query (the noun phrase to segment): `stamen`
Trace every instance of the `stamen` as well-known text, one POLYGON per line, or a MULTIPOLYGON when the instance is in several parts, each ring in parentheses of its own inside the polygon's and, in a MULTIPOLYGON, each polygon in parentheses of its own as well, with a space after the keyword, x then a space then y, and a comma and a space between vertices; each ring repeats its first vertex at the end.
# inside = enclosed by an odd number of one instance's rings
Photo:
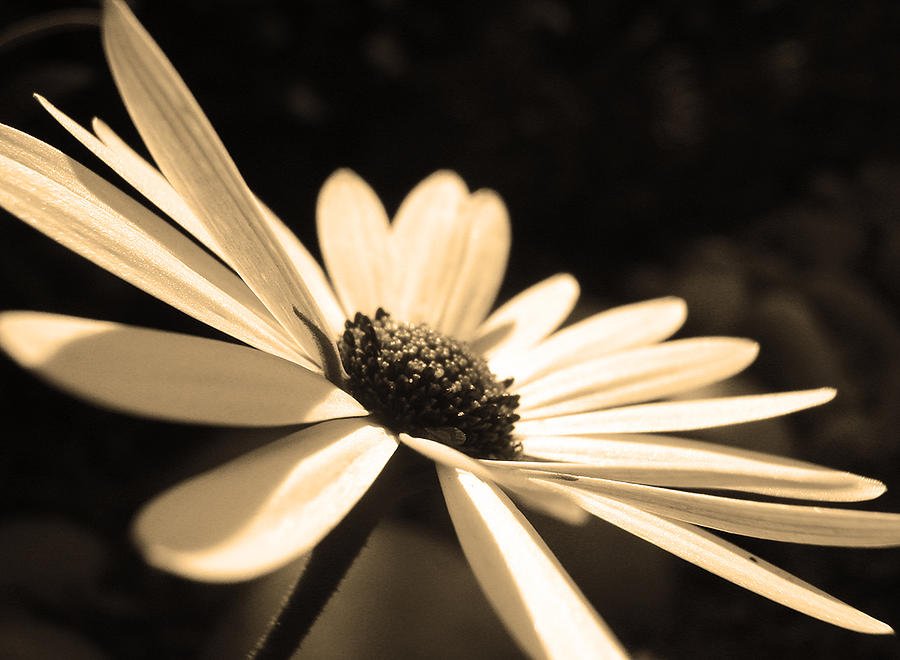
POLYGON ((520 417, 514 413, 520 397, 506 392, 513 380, 497 381, 484 359, 472 353, 467 345, 437 332, 423 324, 407 324, 396 321, 380 308, 373 319, 360 313, 346 323, 339 345, 340 358, 348 376, 347 389, 391 430, 442 442, 476 458, 511 459, 521 453, 521 445, 512 437, 513 425, 520 417))

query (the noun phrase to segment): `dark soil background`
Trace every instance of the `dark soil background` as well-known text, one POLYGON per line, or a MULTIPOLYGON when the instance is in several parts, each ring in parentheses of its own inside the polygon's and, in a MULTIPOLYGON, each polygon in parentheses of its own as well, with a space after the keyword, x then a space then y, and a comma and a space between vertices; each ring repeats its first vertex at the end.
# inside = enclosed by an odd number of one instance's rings
MULTIPOLYGON (((417 3, 402 0, 291 2, 131 2, 192 88, 254 190, 291 224, 308 245, 315 245, 313 215, 317 188, 336 167, 350 166, 367 179, 393 210, 411 186, 437 168, 457 169, 472 187, 493 187, 504 197, 514 221, 514 245, 503 297, 556 271, 569 270, 583 283, 583 312, 670 292, 687 298, 692 312, 683 334, 737 334, 760 339, 763 353, 734 392, 836 385, 841 395, 831 406, 783 420, 702 434, 706 438, 788 454, 881 478, 893 490, 869 508, 900 512, 900 221, 900 7, 894 2, 565 2, 561 1, 417 3)), ((129 544, 128 522, 141 503, 170 483, 237 452, 242 440, 230 432, 140 421, 93 408, 55 392, 4 359, 0 363, 0 404, 4 428, 0 460, 0 656, 15 658, 174 658, 239 656, 254 626, 242 607, 254 588, 263 612, 274 596, 261 587, 194 585, 146 568, 129 544)), ((764 600, 599 523, 574 532, 535 516, 535 524, 631 652, 644 658, 899 657, 900 643, 837 629, 764 600)), ((463 565, 439 500, 416 502, 383 528, 305 647, 307 657, 517 657, 514 649, 463 565)), ((108 174, 30 99, 37 90, 83 123, 97 114, 138 145, 103 60, 95 27, 30 32, 31 19, 64 9, 67 23, 89 20, 84 3, 2 0, 0 15, 0 120, 40 137, 108 174)), ((84 261, 5 214, 0 223, 0 307, 48 310, 210 335, 210 331, 84 261)), ((889 623, 900 627, 900 550, 826 549, 738 539, 738 543, 889 623)))

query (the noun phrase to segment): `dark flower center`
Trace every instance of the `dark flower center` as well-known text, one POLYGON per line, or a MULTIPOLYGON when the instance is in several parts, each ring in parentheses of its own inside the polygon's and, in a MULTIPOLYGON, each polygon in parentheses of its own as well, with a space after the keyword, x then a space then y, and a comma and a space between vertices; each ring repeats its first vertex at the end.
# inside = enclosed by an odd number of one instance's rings
POLYGON ((347 390, 392 430, 441 442, 476 458, 513 459, 521 452, 521 446, 512 437, 513 424, 520 418, 515 412, 520 397, 507 393, 513 379, 498 382, 485 360, 473 354, 467 345, 437 332, 423 324, 405 324, 397 321, 380 308, 373 319, 359 313, 345 323, 345 330, 339 342, 340 358, 348 377, 347 390))

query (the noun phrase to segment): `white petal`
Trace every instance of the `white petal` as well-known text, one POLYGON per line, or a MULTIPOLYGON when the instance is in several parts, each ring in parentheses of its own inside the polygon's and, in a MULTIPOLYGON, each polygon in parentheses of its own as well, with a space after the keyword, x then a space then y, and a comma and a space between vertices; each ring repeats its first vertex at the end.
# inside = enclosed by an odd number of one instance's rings
POLYGON ((75 317, 33 312, 9 312, 0 314, 0 344, 16 361, 62 388, 99 405, 144 416, 183 422, 243 426, 275 426, 314 422, 338 417, 365 416, 368 412, 351 397, 315 372, 252 348, 209 339, 75 317))
POLYGON ((276 569, 311 549, 344 517, 374 481, 396 448, 396 441, 381 428, 359 420, 335 420, 307 428, 182 483, 149 502, 136 519, 133 533, 138 544, 150 564, 185 577, 202 581, 227 582, 250 579, 276 569))
POLYGON ((499 356, 490 362, 495 372, 514 377, 517 384, 521 386, 553 371, 600 356, 664 340, 676 332, 684 322, 687 312, 687 306, 683 300, 672 296, 618 307, 601 312, 560 330, 537 345, 526 351, 499 356))
POLYGON ((625 652, 606 625, 600 618, 530 524, 500 490, 467 472, 439 466, 438 472, 448 509, 465 555, 488 599, 515 640, 530 657, 566 660, 580 658, 625 658, 625 652))
POLYGON ((477 461, 446 445, 402 433, 398 436, 401 442, 437 464, 466 471, 474 474, 484 481, 494 482, 515 493, 527 506, 572 524, 580 524, 586 521, 587 517, 582 509, 572 503, 568 498, 549 494, 547 490, 535 485, 524 473, 521 474, 514 470, 499 470, 491 467, 492 461, 477 461))
POLYGON ((273 315, 310 356, 319 357, 319 346, 308 328, 295 314, 295 308, 319 328, 326 328, 316 302, 303 282, 289 265, 289 259, 273 234, 255 197, 249 189, 200 107, 165 56, 123 2, 111 1, 104 4, 102 32, 105 51, 116 83, 128 110, 144 141, 166 178, 204 224, 213 240, 228 256, 228 261, 273 315))
POLYGON ((575 278, 568 274, 556 274, 523 291, 505 303, 492 313, 478 329, 472 345, 475 350, 492 359, 504 352, 529 348, 552 332, 563 323, 573 309, 579 294, 579 287, 575 278))
POLYGON ((515 390, 522 397, 518 411, 524 420, 577 413, 667 397, 725 379, 741 371, 752 363, 758 352, 758 344, 745 339, 714 337, 704 337, 673 341, 623 352, 561 369, 515 390))
MULTIPOLYGON (((134 151, 104 122, 95 118, 92 124, 96 137, 84 129, 42 97, 36 96, 42 105, 75 137, 157 207, 181 226, 205 246, 227 263, 229 257, 214 240, 205 226, 157 169, 134 151)), ((329 336, 336 336, 342 328, 346 315, 337 302, 335 295, 321 268, 295 234, 265 205, 260 203, 262 210, 275 238, 280 244, 289 258, 289 266, 296 269, 317 302, 330 329, 329 336)))
POLYGON ((532 469, 662 486, 735 490, 788 498, 833 501, 857 501, 876 498, 885 492, 885 486, 877 480, 796 460, 699 441, 667 436, 626 435, 617 437, 533 437, 521 439, 525 454, 548 462, 512 462, 514 469, 532 469))
POLYGON ((344 323, 348 316, 338 301, 334 291, 319 264, 290 228, 264 204, 260 203, 266 220, 276 239, 289 259, 289 265, 305 283, 318 305, 329 331, 326 335, 336 337, 343 331, 344 323))
POLYGON ((585 479, 572 484, 575 488, 581 488, 620 500, 648 512, 701 526, 752 537, 788 542, 827 546, 858 547, 887 547, 900 545, 900 514, 852 510, 751 501, 600 479, 585 479))
MULTIPOLYGON (((581 493, 578 497, 587 510, 601 518, 688 561, 747 589, 803 613, 841 627, 870 634, 889 634, 893 632, 889 626, 838 600, 792 575, 705 531, 690 524, 665 519, 619 501, 591 493, 581 493)), ((557 486, 570 491, 575 489, 557 486)))
POLYGON ((392 257, 388 217, 377 195, 365 181, 349 169, 341 169, 331 175, 322 187, 317 203, 317 230, 323 258, 332 281, 345 310, 352 316, 357 311, 372 317, 378 307, 387 305, 386 294, 392 288, 391 275, 392 257))
POLYGON ((151 165, 130 148, 104 123, 95 119, 94 124, 99 135, 92 134, 40 95, 35 95, 41 106, 73 136, 153 204, 180 225, 222 259, 226 257, 212 239, 205 227, 157 169, 151 165))
POLYGON ((184 312, 248 344, 299 362, 304 360, 289 344, 290 340, 252 293, 234 274, 174 228, 114 187, 59 151, 15 129, 0 125, 0 204, 36 229, 130 283, 184 312))
POLYGON ((150 201, 224 261, 228 262, 228 256, 214 240, 206 227, 155 166, 146 160, 135 151, 104 122, 96 117, 92 121, 92 127, 97 137, 102 141, 105 151, 92 146, 78 135, 72 133, 150 201))
POLYGON ((393 267, 393 280, 396 290, 388 311, 407 322, 425 322, 436 328, 456 274, 450 266, 459 264, 466 245, 466 233, 459 230, 459 214, 469 195, 466 185, 456 173, 448 171, 438 171, 423 180, 405 198, 397 212, 392 227, 395 261, 393 267))
POLYGON ((516 424, 516 432, 522 435, 562 435, 628 433, 648 433, 693 430, 761 420, 784 415, 826 403, 835 396, 835 390, 830 387, 811 390, 671 402, 653 403, 543 419, 521 421, 516 424))
POLYGON ((441 300, 444 306, 437 327, 441 332, 466 341, 484 319, 494 303, 505 273, 510 248, 511 234, 509 219, 505 205, 497 194, 489 190, 478 190, 463 204, 454 231, 464 237, 461 253, 456 255, 444 254, 449 259, 441 266, 448 291, 441 300))

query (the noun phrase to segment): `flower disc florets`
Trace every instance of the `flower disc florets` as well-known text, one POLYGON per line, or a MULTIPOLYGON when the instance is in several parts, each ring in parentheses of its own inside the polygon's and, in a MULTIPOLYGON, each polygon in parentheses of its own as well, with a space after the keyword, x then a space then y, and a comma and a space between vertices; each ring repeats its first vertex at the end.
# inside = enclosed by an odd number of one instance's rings
POLYGON ((441 442, 476 458, 511 459, 519 455, 521 447, 512 437, 513 424, 520 418, 515 412, 520 397, 506 393, 513 380, 498 382, 485 361, 471 352, 467 345, 437 332, 423 324, 405 324, 397 321, 380 308, 373 319, 360 313, 346 323, 339 345, 340 358, 348 375, 347 390, 392 430, 441 442))

